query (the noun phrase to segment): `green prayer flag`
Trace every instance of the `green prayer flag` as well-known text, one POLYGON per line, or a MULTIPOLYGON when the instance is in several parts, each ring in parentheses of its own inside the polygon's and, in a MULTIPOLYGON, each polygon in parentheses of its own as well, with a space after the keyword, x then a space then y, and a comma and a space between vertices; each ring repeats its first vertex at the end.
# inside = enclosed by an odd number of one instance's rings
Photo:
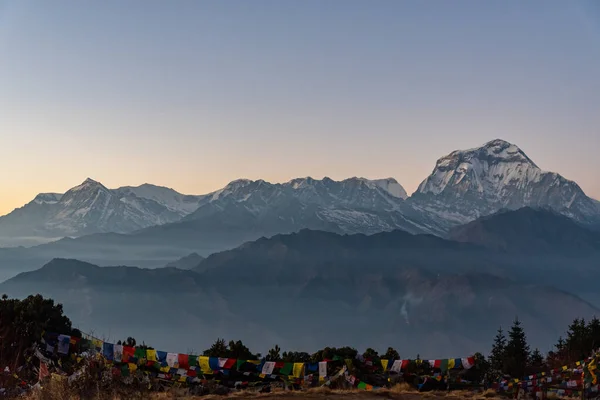
POLYGON ((448 370, 448 359, 442 359, 441 361, 440 368, 443 374, 444 373, 448 370))
POLYGON ((281 368, 279 372, 281 375, 285 375, 287 376, 292 374, 293 368, 293 363, 285 363, 283 367, 284 368, 281 368))
POLYGON ((361 381, 358 385, 358 389, 361 389, 366 390, 366 383, 361 381))
POLYGON ((239 358, 236 362, 236 368, 238 371, 245 362, 246 364, 246 360, 239 360, 239 358))
POLYGON ((135 349, 134 356, 138 361, 138 363, 142 362, 141 360, 147 359, 146 358, 146 349, 136 347, 135 349))
POLYGON ((189 354, 188 361, 190 367, 195 367, 199 366, 198 361, 198 356, 194 356, 190 355, 189 354))
POLYGON ((123 377, 127 377, 130 376, 129 366, 126 364, 121 367, 121 373, 123 377))

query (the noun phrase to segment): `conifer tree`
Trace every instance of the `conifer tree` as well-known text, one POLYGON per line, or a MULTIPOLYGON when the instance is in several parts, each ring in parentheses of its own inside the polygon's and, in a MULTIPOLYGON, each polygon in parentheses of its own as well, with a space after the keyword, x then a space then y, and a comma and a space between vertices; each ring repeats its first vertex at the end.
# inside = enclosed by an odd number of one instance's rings
POLYGON ((281 348, 277 345, 275 345, 275 347, 269 350, 269 351, 266 357, 266 361, 272 361, 277 362, 282 361, 281 352, 281 348))
POLYGON ((497 376, 502 374, 504 366, 506 355, 506 338, 503 331, 501 327, 497 330, 497 335, 495 336, 493 346, 489 357, 490 371, 492 374, 497 376))
POLYGON ((215 342, 211 347, 203 352, 204 357, 205 356, 214 357, 229 357, 229 351, 227 347, 226 343, 224 339, 219 338, 215 342))
POLYGON ((545 366, 545 361, 543 356, 537 347, 532 353, 529 362, 529 374, 533 374, 541 372, 546 369, 545 366))
POLYGON ((504 372, 516 378, 520 378, 525 375, 529 359, 530 351, 527 342, 525 332, 521 325, 520 321, 516 318, 509 332, 508 342, 506 346, 505 359, 503 371, 504 372))

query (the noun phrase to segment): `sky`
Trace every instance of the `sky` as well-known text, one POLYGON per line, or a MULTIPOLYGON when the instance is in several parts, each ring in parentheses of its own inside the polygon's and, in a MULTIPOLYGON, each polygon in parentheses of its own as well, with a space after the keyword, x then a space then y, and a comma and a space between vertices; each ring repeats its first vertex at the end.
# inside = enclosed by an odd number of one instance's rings
POLYGON ((150 183, 171 187, 183 193, 199 194, 218 189, 234 179, 245 178, 277 182, 307 176, 340 179, 354 176, 395 178, 411 193, 432 170, 438 158, 454 150, 475 147, 498 137, 519 145, 540 167, 577 181, 587 194, 600 199, 600 2, 593 0, 420 1, 372 0, 243 0, 185 1, 138 0, 101 2, 0 0, 0 215, 24 204, 40 192, 63 192, 90 177, 112 187, 150 183))

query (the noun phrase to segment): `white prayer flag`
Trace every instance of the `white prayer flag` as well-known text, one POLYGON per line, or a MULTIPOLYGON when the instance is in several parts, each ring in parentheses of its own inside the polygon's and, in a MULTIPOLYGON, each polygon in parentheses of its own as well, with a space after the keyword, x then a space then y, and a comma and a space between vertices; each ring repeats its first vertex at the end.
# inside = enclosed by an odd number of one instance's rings
POLYGON ((266 375, 270 375, 272 374, 275 367, 276 362, 265 362, 262 369, 262 374, 266 375))
POLYGON ((325 361, 321 361, 323 362, 319 362, 319 376, 322 377, 326 377, 327 375, 327 362, 325 361))

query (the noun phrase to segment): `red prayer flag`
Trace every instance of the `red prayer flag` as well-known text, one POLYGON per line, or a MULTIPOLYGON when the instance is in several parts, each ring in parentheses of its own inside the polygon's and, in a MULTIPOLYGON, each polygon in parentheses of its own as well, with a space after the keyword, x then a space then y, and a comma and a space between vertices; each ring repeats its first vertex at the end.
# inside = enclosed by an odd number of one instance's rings
POLYGON ((187 354, 178 354, 178 358, 179 368, 186 369, 190 368, 189 367, 189 358, 187 354))
POLYGON ((402 360, 401 369, 404 370, 409 366, 410 360, 402 360))
POLYGON ((123 346, 122 358, 122 362, 130 362, 130 360, 134 358, 135 350, 135 348, 130 346, 123 346))
POLYGON ((237 360, 232 358, 228 358, 223 367, 223 369, 228 369, 226 370, 233 369, 237 364, 237 360))
POLYGON ((434 363, 434 368, 441 368, 441 360, 435 360, 434 363))

